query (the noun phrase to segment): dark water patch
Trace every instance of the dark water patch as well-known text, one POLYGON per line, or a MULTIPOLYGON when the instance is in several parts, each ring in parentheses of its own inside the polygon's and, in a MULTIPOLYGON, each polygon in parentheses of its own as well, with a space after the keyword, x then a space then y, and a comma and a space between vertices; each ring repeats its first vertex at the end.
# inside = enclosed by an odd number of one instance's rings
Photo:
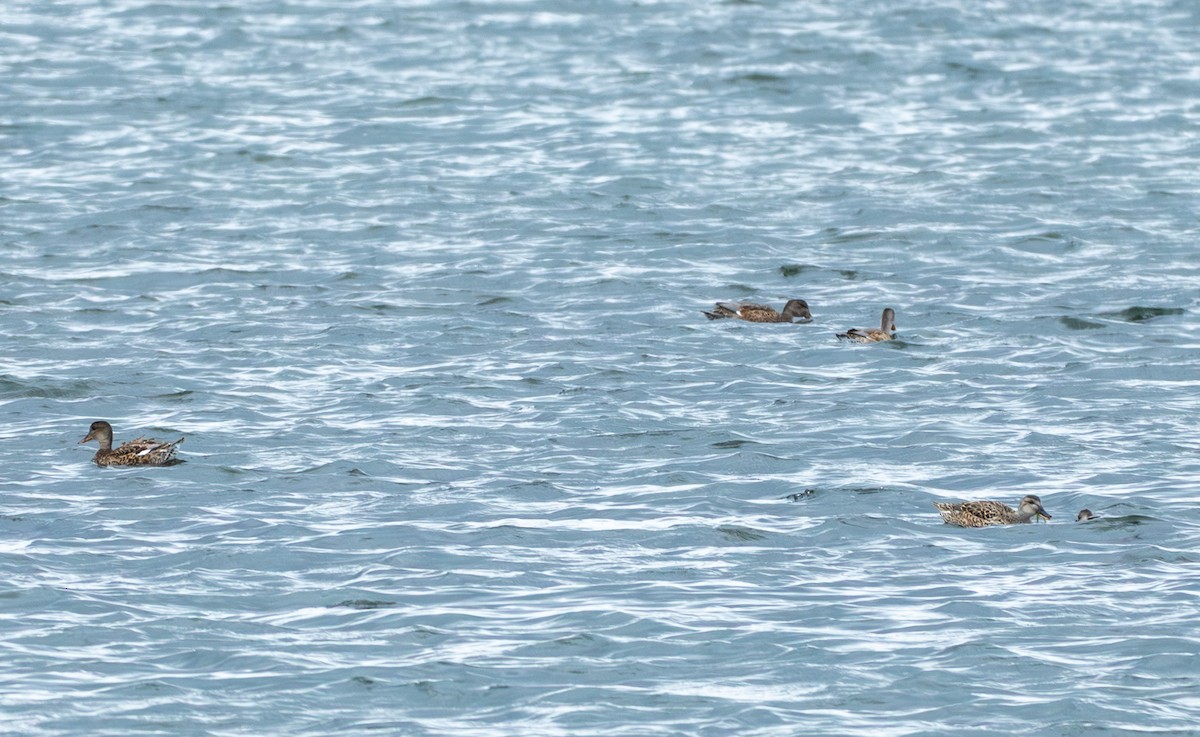
POLYGON ((819 486, 808 486, 802 491, 798 491, 784 497, 789 502, 803 502, 809 499, 834 493, 832 495, 856 495, 869 496, 888 491, 884 486, 841 486, 834 489, 823 489, 819 486))
POLYGON ((807 271, 816 271, 821 270, 821 267, 808 264, 786 264, 779 267, 780 274, 786 278, 791 278, 799 275, 807 271))
POLYGON ((1189 550, 1168 549, 1154 545, 1154 538, 1150 538, 1148 532, 1143 532, 1131 536, 1132 539, 1146 539, 1151 540, 1146 545, 1138 547, 1131 547, 1122 551, 1121 557, 1131 568, 1137 568, 1140 564, 1149 562, 1164 563, 1173 566, 1191 566, 1200 561, 1200 556, 1189 550))
POLYGON ((151 398, 155 399, 180 401, 191 400, 194 396, 195 392, 191 390, 181 390, 177 391, 155 395, 151 398))
POLYGON ((263 153, 259 153, 253 152, 247 149, 241 149, 235 152, 237 156, 248 158, 253 162, 259 164, 291 164, 296 162, 291 156, 263 153))
POLYGON ((348 608, 362 610, 367 610, 396 607, 396 601, 364 599, 350 599, 345 600, 331 606, 334 607, 348 608))
POLYGON ((1058 321, 1065 327, 1071 330, 1084 330, 1101 329, 1105 327, 1103 323, 1098 323, 1070 316, 1061 316, 1058 321))
POLYGON ((1070 240, 1070 237, 1060 232, 1054 231, 1048 231, 1030 236, 1026 236, 1016 241, 1017 243, 1048 242, 1066 242, 1070 240))
MULTIPOLYGON (((346 462, 335 460, 308 467, 298 472, 300 474, 305 474, 324 473, 332 471, 342 474, 351 475, 355 475, 356 469, 352 467, 346 468, 346 462)), ((366 475, 360 472, 356 475, 366 475)), ((291 477, 292 473, 287 475, 291 477)))
POLYGON ((511 297, 503 296, 492 296, 475 303, 478 306, 489 306, 501 304, 511 303, 515 301, 511 297))
POLYGON ((732 77, 728 81, 733 82, 770 83, 784 82, 785 78, 775 74, 759 72, 754 72, 732 77))
POLYGON ((607 367, 597 371, 593 374, 598 378, 611 379, 623 379, 629 377, 631 373, 631 371, 615 368, 607 367))
POLYGON ((31 383, 16 379, 5 377, 0 379, 0 397, 8 399, 27 398, 70 399, 92 397, 99 391, 100 385, 95 382, 87 381, 76 381, 59 384, 47 383, 31 383))
POLYGON ((645 431, 614 433, 597 436, 600 437, 605 437, 627 439, 645 439, 650 440, 660 438, 673 437, 677 435, 679 431, 673 430, 649 430, 645 431))
MULTIPOLYGON (((301 291, 323 293, 329 291, 329 287, 319 284, 270 283, 254 284, 254 290, 261 292, 296 292, 301 291)), ((286 303, 290 306, 300 306, 300 303, 294 301, 286 303)), ((323 307, 328 305, 324 302, 316 302, 315 305, 323 307)))
POLYGON ((578 657, 590 654, 595 657, 607 657, 613 647, 613 642, 609 638, 599 635, 586 632, 573 632, 545 640, 533 641, 516 649, 522 658, 559 658, 563 656, 566 648, 571 656, 578 657))
POLYGON ((739 448, 746 445, 755 445, 760 444, 756 441, 745 439, 733 439, 735 440, 722 441, 711 444, 711 447, 721 449, 728 449, 739 448))
POLYGON ((209 277, 219 276, 222 277, 254 277, 261 276, 264 271, 263 269, 240 269, 228 267, 212 267, 197 272, 198 276, 209 277))
POLYGON ((423 696, 428 697, 444 697, 448 695, 438 688, 439 683, 429 680, 419 680, 407 684, 407 688, 414 690, 423 696))
POLYGON ((716 531, 728 539, 738 542, 750 542, 762 540, 768 538, 768 533, 747 527, 734 525, 723 525, 716 528, 716 531))
POLYGON ((1183 315, 1186 310, 1182 308, 1133 306, 1120 311, 1100 313, 1101 317, 1123 320, 1129 322, 1144 322, 1165 316, 1183 315))
POLYGON ((189 206, 169 205, 153 204, 143 205, 138 208, 145 211, 154 212, 185 213, 191 212, 194 208, 189 206))
POLYGON ((951 61, 944 63, 945 68, 954 74, 961 75, 970 80, 974 80, 984 76, 994 75, 996 70, 990 67, 983 67, 972 64, 951 61))
POLYGON ((735 219, 742 219, 754 215, 751 211, 726 204, 711 204, 703 207, 703 212, 707 215, 716 216, 720 218, 735 219))
POLYGON ((586 647, 590 648, 600 644, 605 644, 608 640, 584 633, 578 633, 571 635, 557 638, 553 641, 555 645, 574 647, 586 647))
MULTIPOLYGON (((400 107, 417 107, 440 106, 455 104, 461 101, 457 98, 434 96, 423 96, 401 101, 398 103, 400 107)), ((391 21, 386 22, 390 25, 391 21)))
POLYGON ((1094 525, 1109 528, 1122 528, 1135 527, 1153 522, 1160 521, 1155 518, 1150 516, 1135 514, 1111 516, 1095 512, 1095 516, 1089 520, 1080 521, 1090 525, 1094 525))
POLYGON ((403 309, 400 305, 384 303, 371 303, 373 304, 354 305, 352 309, 359 311, 380 314, 403 309))
MULTIPOLYGON (((658 230, 651 233, 654 238, 671 245, 679 245, 695 239, 699 236, 695 233, 690 231, 674 231, 658 230)), ((637 241, 628 241, 634 245, 637 241)), ((625 242, 624 238, 619 242, 625 242)))
POLYGON ((758 89, 774 94, 782 94, 787 93, 791 90, 793 85, 784 77, 768 73, 755 72, 731 77, 725 80, 725 84, 734 87, 750 87, 758 89))
POLYGON ((859 243, 865 241, 878 240, 884 238, 886 234, 875 231, 855 231, 849 232, 838 229, 830 229, 826 231, 829 234, 826 239, 828 243, 835 244, 848 244, 859 243))
MULTIPOLYGON (((66 232, 73 236, 85 236, 89 238, 94 237, 97 233, 114 234, 120 234, 128 231, 128 226, 122 224, 104 223, 89 223, 85 225, 73 227, 66 232)), ((87 279, 81 279, 78 281, 84 281, 87 279)))
POLYGON ((1015 249, 1027 253, 1050 256, 1066 254, 1078 249, 1081 244, 1076 238, 1054 231, 1049 231, 1044 233, 1023 237, 1015 240, 1009 245, 1015 249))
MULTIPOLYGON (((662 192, 669 188, 663 181, 646 177, 630 176, 623 176, 604 182, 601 186, 589 193, 595 196, 604 197, 617 196, 627 198, 637 194, 662 192)), ((592 239, 604 239, 605 236, 592 236, 592 239)))

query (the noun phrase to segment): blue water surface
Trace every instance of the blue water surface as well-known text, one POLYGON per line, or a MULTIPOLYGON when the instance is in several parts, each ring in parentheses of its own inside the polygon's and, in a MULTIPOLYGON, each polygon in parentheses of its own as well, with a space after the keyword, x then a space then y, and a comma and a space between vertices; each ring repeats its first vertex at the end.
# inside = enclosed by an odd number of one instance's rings
POLYGON ((1181 0, 834 2, 629 0, 424 2, 271 0, 218 4, 180 0, 14 1, 0 9, 0 653, 0 733, 33 737, 427 735, 617 736, 1200 735, 1200 331, 1200 5, 1181 0), (118 438, 186 436, 179 466, 98 469, 80 440, 94 419, 112 421, 118 438), (988 498, 1012 504, 1032 492, 1054 517, 1049 523, 967 530, 942 524, 932 502, 988 498), (816 319, 801 326, 704 319, 715 301, 806 298, 816 319), (864 347, 838 343, 836 331, 877 325, 884 306, 896 308, 898 340, 864 347))

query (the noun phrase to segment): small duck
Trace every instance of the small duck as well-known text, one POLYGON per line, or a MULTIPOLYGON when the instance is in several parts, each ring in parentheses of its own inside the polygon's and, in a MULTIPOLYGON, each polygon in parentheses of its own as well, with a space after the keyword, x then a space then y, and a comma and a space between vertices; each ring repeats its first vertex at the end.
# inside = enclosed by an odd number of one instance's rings
POLYGON ((751 322, 770 323, 791 323, 798 318, 800 323, 812 322, 812 315, 806 301, 799 299, 792 299, 787 302, 781 313, 769 306, 751 303, 730 303, 718 302, 712 312, 704 311, 705 315, 711 320, 727 318, 737 318, 751 322))
POLYGON ((895 311, 891 308, 885 308, 882 313, 880 329, 866 329, 852 328, 843 333, 838 333, 837 338, 859 343, 871 343, 892 340, 896 329, 895 322, 895 311))
POLYGON ((1016 524, 1028 523, 1039 517, 1049 520, 1052 516, 1044 510, 1040 498, 1035 495, 1026 495, 1020 501, 1016 510, 1003 503, 992 501, 981 501, 954 503, 934 502, 945 523, 965 527, 980 527, 993 525, 1016 524))
POLYGON ((157 466, 170 465, 177 462, 174 457, 178 445, 185 441, 183 437, 173 442, 164 442, 143 437, 128 441, 116 449, 112 449, 113 437, 113 428, 107 421, 99 420, 92 423, 88 433, 78 444, 82 444, 93 440, 97 441, 100 447, 93 459, 98 466, 125 466, 144 465, 157 466))
POLYGON ((1091 510, 1084 508, 1077 514, 1076 521, 1079 522, 1083 522, 1098 518, 1091 510))

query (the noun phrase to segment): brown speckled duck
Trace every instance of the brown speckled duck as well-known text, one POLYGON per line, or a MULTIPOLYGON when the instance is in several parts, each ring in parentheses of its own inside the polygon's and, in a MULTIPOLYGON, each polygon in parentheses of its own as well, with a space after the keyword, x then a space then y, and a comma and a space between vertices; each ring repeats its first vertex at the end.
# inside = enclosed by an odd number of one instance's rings
POLYGON ((174 457, 178 445, 184 441, 183 437, 173 442, 164 442, 143 437, 128 441, 114 450, 112 446, 113 440, 113 429, 109 422, 100 420, 92 423, 88 433, 78 444, 82 444, 93 440, 97 441, 100 447, 93 459, 98 466, 125 466, 144 465, 157 466, 170 465, 177 462, 174 457))
POLYGON ((768 305, 749 303, 732 303, 718 302, 712 312, 707 311, 703 313, 711 320, 727 318, 737 318, 752 322, 773 323, 812 322, 812 316, 808 305, 805 300, 797 299, 787 301, 781 313, 768 305))
POLYGON ((935 502, 934 505, 940 513, 944 522, 963 527, 981 527, 985 526, 1028 523, 1039 517, 1049 520, 1052 516, 1044 510, 1039 497, 1035 495, 1026 495, 1020 501, 1016 510, 1003 503, 992 501, 981 501, 954 503, 935 502))
POLYGON ((896 329, 895 322, 895 311, 891 308, 885 308, 882 313, 880 329, 866 329, 852 328, 843 333, 838 333, 837 338, 859 343, 871 343, 892 340, 896 329))

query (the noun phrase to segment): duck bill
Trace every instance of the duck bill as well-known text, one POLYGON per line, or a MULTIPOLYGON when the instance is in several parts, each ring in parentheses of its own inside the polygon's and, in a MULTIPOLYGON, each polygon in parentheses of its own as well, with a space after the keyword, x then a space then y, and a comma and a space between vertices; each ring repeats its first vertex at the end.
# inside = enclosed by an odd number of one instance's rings
POLYGON ((85 437, 78 442, 78 444, 83 444, 95 439, 93 433, 89 432, 85 437))
POLYGON ((1051 515, 1047 513, 1043 510, 1039 510, 1036 514, 1036 518, 1040 518, 1048 521, 1051 519, 1051 515))

